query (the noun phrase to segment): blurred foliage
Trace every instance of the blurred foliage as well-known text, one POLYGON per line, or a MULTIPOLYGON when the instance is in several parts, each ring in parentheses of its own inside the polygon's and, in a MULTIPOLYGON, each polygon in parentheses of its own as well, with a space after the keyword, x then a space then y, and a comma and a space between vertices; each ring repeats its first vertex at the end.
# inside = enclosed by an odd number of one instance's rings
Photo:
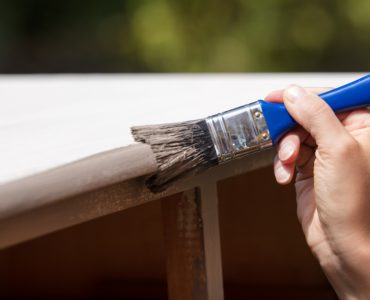
POLYGON ((290 0, 126 0, 89 1, 75 0, 52 1, 41 0, 0 0, 0 73, 27 72, 253 72, 276 71, 365 71, 370 69, 369 51, 370 47, 370 0, 308 0, 304 1, 290 0))

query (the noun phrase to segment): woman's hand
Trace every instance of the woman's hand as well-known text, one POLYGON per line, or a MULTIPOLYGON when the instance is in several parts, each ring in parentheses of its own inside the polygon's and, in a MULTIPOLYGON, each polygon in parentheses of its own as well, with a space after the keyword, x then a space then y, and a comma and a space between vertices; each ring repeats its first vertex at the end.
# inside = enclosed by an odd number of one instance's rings
POLYGON ((305 89, 298 86, 290 86, 285 90, 272 92, 266 97, 266 101, 277 102, 283 102, 291 115, 302 127, 286 135, 280 142, 278 146, 278 154, 275 160, 274 169, 277 181, 281 184, 289 184, 294 176, 295 168, 297 172, 295 183, 297 197, 297 213, 303 229, 308 245, 317 258, 339 296, 344 299, 370 299, 370 112, 366 109, 361 109, 336 116, 327 104, 316 94, 325 91, 321 89, 305 89))

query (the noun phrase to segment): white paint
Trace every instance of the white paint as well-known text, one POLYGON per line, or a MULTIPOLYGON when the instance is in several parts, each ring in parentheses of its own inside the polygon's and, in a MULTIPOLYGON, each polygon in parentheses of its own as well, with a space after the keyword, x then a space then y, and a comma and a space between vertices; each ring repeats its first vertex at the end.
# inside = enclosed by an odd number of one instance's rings
POLYGON ((169 122, 175 122, 203 117, 262 98, 271 90, 282 88, 293 82, 306 86, 337 86, 355 79, 362 74, 314 74, 276 74, 168 75, 46 75, 0 76, 0 184, 48 170, 100 152, 117 148, 133 143, 129 126, 169 122))

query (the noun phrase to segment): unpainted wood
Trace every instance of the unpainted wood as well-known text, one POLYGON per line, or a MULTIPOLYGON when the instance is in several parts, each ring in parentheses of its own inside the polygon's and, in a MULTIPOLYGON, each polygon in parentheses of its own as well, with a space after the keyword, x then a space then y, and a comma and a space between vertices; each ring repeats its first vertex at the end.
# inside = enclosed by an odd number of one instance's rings
POLYGON ((162 208, 166 255, 167 279, 169 299, 184 300, 188 300, 192 299, 201 300, 209 299, 207 288, 207 275, 205 261, 205 253, 203 235, 203 225, 201 213, 200 193, 198 189, 192 189, 176 195, 166 198, 162 200, 162 208))
MULTIPOLYGON (((188 179, 173 186, 165 192, 153 194, 145 187, 145 176, 106 186, 96 190, 86 191, 82 194, 68 197, 64 199, 56 198, 54 194, 45 193, 44 189, 52 189, 56 188, 62 192, 74 183, 72 178, 55 174, 55 178, 64 179, 57 182, 51 177, 45 176, 35 184, 16 184, 10 193, 8 189, 8 185, 0 188, 0 195, 4 195, 9 192, 9 197, 0 198, 8 206, 1 211, 0 226, 0 249, 8 247, 24 241, 103 216, 139 205, 196 187, 205 182, 216 182, 222 179, 244 173, 271 164, 274 153, 269 150, 249 158, 244 158, 212 169, 198 176, 188 179), (17 196, 30 195, 29 201, 16 203, 17 196), (36 195, 45 195, 41 198, 36 195)), ((80 167, 69 165, 79 171, 80 167)), ((56 174, 61 170, 55 169, 56 174)))
POLYGON ((223 285, 221 251, 218 211, 217 191, 215 182, 210 182, 205 184, 200 188, 191 189, 164 199, 162 199, 162 208, 166 253, 167 278, 169 298, 178 300, 201 299, 223 300, 223 285))
MULTIPOLYGON (((165 260, 162 219, 160 201, 153 201, 142 205, 61 231, 0 252, 0 282, 2 298, 7 299, 5 291, 15 292, 22 288, 20 299, 47 298, 51 291, 57 296, 58 291, 73 298, 75 290, 85 291, 87 296, 95 292, 92 286, 98 283, 104 283, 105 288, 99 295, 104 298, 111 288, 121 293, 113 294, 117 297, 152 299, 157 295, 150 286, 158 285, 164 289, 158 299, 167 299, 165 260), (132 293, 127 292, 126 286, 135 283, 132 293), (37 265, 37 272, 32 271, 37 265)), ((222 264, 224 283, 225 299, 311 299, 335 299, 319 265, 310 252, 306 244, 295 211, 296 207, 294 185, 282 187, 276 183, 271 167, 263 169, 218 182, 219 207, 222 248, 222 264)), ((204 193, 202 197, 202 208, 204 208, 204 193)))
POLYGON ((0 185, 0 219, 34 209, 38 207, 54 203, 59 200, 116 183, 141 176, 150 174, 156 171, 157 165, 151 149, 149 145, 141 144, 135 144, 129 146, 104 152, 49 171, 43 172, 33 176, 14 181, 4 185, 0 185))
POLYGON ((214 300, 222 300, 224 295, 223 286, 223 274, 222 265, 221 246, 220 235, 219 212, 218 195, 216 182, 204 180, 200 188, 201 198, 201 212, 203 223, 203 228, 204 246, 206 270, 208 298, 214 300))

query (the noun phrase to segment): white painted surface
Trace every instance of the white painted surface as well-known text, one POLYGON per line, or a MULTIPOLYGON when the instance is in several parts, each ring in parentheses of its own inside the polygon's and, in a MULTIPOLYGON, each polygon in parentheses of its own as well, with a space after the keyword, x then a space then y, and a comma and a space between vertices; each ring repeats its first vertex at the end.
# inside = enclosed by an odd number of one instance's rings
POLYGON ((0 76, 0 184, 36 174, 101 152, 128 145, 133 143, 129 126, 155 123, 174 122, 202 117, 263 98, 270 90, 282 88, 293 82, 306 86, 337 86, 358 78, 361 74, 232 74, 213 75, 56 75, 0 76))

